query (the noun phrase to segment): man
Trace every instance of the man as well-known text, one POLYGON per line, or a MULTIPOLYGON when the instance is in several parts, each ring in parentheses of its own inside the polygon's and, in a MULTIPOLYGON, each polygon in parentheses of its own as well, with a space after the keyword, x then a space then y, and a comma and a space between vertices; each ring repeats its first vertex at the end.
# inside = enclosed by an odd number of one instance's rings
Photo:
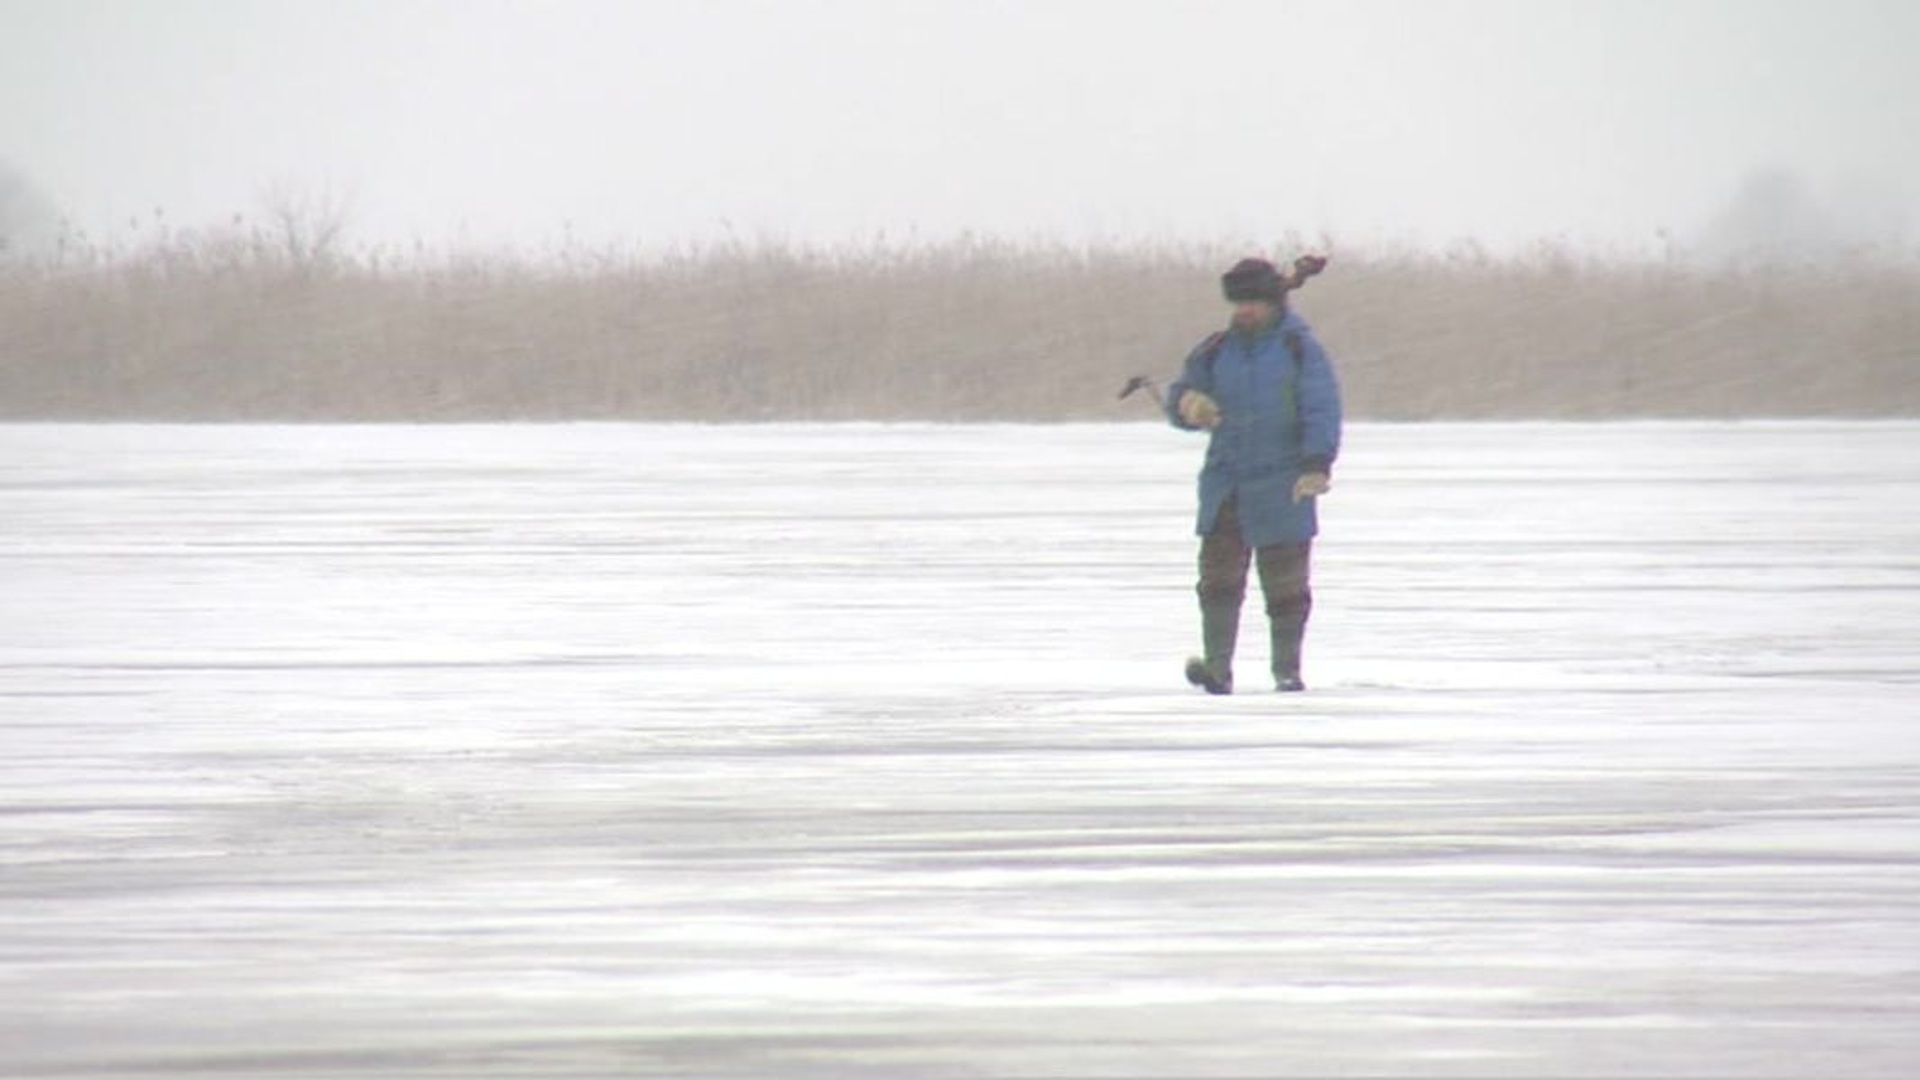
POLYGON ((1312 602, 1309 580, 1311 544, 1317 532, 1316 499, 1329 491, 1331 467, 1339 451, 1342 417, 1339 387, 1329 359, 1304 320, 1287 310, 1286 293, 1295 282, 1263 259, 1244 259, 1222 276, 1223 292, 1234 308, 1229 330, 1209 337, 1188 356, 1182 373, 1165 394, 1168 417, 1177 428, 1210 431, 1209 447, 1199 479, 1199 582, 1204 654, 1187 662, 1187 681, 1211 694, 1232 693, 1233 659, 1250 561, 1258 568, 1270 626, 1272 672, 1279 691, 1302 691, 1301 646, 1312 602))

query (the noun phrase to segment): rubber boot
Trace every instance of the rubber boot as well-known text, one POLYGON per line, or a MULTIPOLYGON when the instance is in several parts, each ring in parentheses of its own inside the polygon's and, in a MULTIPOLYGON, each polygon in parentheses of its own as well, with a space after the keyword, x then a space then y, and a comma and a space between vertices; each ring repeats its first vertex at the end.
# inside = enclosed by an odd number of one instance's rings
POLYGON ((1301 676, 1301 656, 1304 627, 1297 619, 1273 618, 1270 622, 1271 660, 1276 689, 1281 692, 1299 692, 1305 689, 1301 676))
POLYGON ((1240 617, 1239 606, 1201 604, 1204 656, 1189 659, 1186 670, 1186 678, 1193 685, 1215 695, 1231 694, 1233 687, 1232 662, 1237 640, 1240 617))

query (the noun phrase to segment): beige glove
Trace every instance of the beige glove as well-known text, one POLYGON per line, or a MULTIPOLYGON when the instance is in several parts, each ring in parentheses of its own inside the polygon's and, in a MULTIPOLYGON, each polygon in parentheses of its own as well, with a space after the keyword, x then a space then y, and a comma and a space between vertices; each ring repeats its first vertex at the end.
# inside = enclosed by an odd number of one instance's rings
POLYGON ((1178 413, 1184 422, 1195 427, 1210 429, 1218 425, 1221 415, 1217 402, 1205 393, 1189 388, 1182 395, 1177 404, 1178 413))
POLYGON ((1323 472, 1307 472, 1299 476, 1293 488, 1292 498, 1294 503, 1301 503, 1307 499, 1324 495, 1330 491, 1330 476, 1323 472))

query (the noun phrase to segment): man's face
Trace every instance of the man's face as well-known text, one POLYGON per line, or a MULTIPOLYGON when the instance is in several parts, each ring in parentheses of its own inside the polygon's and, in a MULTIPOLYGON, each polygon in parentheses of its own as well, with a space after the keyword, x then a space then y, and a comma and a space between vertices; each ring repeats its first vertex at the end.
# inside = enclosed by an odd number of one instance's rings
POLYGON ((1268 301, 1258 300, 1235 302, 1233 308, 1232 325, 1235 330, 1252 331, 1263 329, 1272 323, 1277 314, 1277 306, 1268 301))

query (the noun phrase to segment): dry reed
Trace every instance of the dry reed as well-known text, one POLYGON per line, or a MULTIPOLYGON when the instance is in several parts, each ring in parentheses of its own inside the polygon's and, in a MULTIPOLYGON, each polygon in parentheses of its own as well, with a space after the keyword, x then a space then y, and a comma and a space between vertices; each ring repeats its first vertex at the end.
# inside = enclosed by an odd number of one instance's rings
MULTIPOLYGON (((573 249, 537 258, 336 252, 237 227, 221 234, 167 238, 134 253, 71 251, 43 265, 0 267, 0 418, 75 420, 1072 420, 1143 419, 1140 405, 1114 401, 1126 375, 1173 372, 1189 346, 1223 320, 1216 275, 1239 252, 1196 247, 1088 250, 977 239, 852 251, 732 244, 660 257, 573 249)), ((1389 419, 1920 415, 1920 268, 1878 261, 1795 270, 1720 271, 1588 258, 1545 248, 1531 257, 1336 254, 1334 265, 1295 300, 1336 357, 1352 416, 1389 419)))

